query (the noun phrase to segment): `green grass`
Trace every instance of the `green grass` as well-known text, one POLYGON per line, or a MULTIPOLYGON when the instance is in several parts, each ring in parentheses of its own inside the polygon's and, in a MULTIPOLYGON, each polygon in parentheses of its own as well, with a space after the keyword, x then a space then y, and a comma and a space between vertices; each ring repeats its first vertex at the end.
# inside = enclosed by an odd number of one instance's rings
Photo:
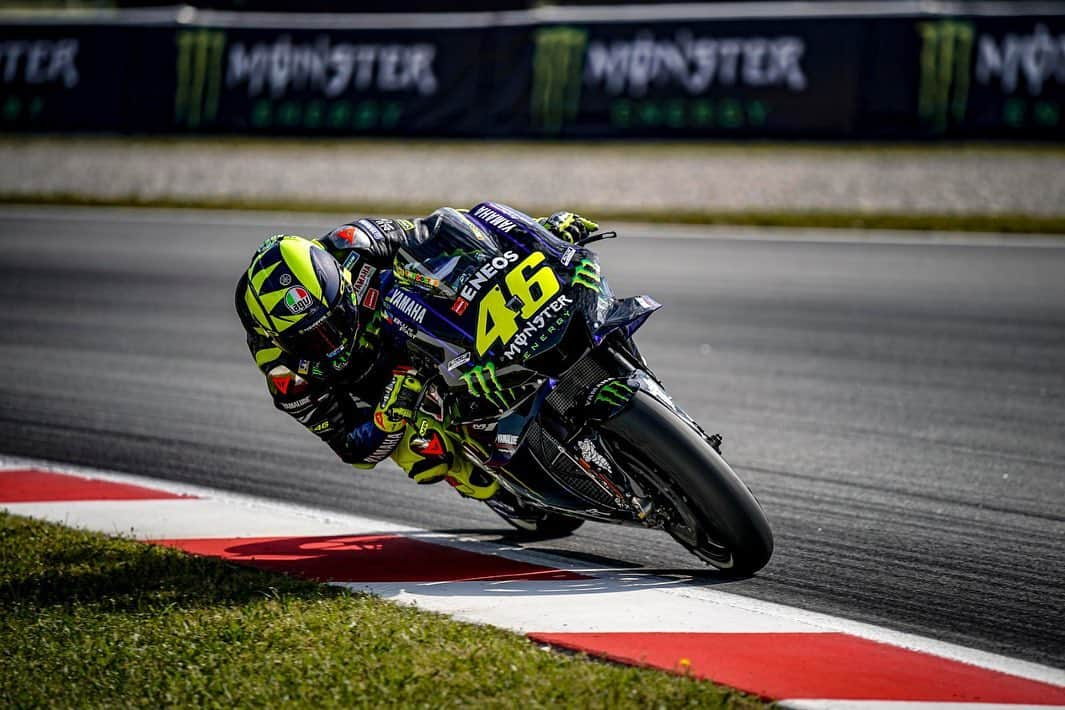
MULTIPOLYGON (((1058 235, 1065 234, 1065 216, 1043 217, 1019 214, 957 214, 808 211, 750 211, 606 210, 592 206, 571 205, 576 212, 591 216, 608 228, 611 222, 625 221, 670 224, 749 226, 833 229, 876 229, 1058 235)), ((0 204, 37 205, 239 210, 267 210, 293 212, 335 213, 349 217, 353 214, 412 216, 432 213, 440 204, 367 202, 298 201, 278 199, 209 199, 107 198, 69 193, 54 193, 29 196, 19 194, 7 195, 0 192, 0 204)))
POLYGON ((320 585, 143 544, 16 517, 0 512, 0 700, 5 707, 148 707, 171 706, 224 707, 639 707, 762 708, 765 704, 697 680, 644 669, 630 668, 544 650, 518 635, 493 628, 455 622, 443 616, 320 585))

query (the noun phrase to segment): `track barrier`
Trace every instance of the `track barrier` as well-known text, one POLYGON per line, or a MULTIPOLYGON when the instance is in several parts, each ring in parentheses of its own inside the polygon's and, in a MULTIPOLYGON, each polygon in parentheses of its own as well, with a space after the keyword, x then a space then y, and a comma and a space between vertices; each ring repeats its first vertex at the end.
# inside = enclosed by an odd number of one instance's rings
POLYGON ((607 7, 551 7, 505 12, 322 15, 219 12, 182 7, 84 14, 0 15, 0 131, 227 134, 593 138, 973 139, 1052 140, 1065 139, 1065 5, 1061 3, 947 3, 888 0, 881 2, 779 2, 607 7))

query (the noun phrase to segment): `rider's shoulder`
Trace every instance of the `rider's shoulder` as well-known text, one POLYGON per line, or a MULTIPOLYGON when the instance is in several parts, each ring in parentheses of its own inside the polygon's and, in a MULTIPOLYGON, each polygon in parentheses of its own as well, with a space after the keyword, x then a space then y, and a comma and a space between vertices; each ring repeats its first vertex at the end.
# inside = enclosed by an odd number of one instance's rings
POLYGON ((402 219, 366 217, 352 220, 336 227, 320 237, 316 240, 330 251, 373 250, 378 243, 393 241, 407 234, 415 232, 417 228, 414 221, 402 219))

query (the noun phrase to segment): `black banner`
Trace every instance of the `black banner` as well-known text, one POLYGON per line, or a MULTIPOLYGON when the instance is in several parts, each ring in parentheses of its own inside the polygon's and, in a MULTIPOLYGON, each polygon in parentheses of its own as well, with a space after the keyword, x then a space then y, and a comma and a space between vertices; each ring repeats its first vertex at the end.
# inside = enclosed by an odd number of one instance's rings
POLYGON ((635 22, 598 18, 576 22, 549 22, 532 12, 466 21, 422 21, 420 14, 379 22, 302 20, 252 28, 237 14, 210 23, 159 15, 143 24, 20 22, 0 26, 0 131, 114 131, 140 133, 190 133, 681 138, 984 138, 1024 140, 1065 138, 1065 15, 955 16, 935 14, 848 17, 726 18, 635 22))
POLYGON ((125 65, 113 48, 124 45, 125 33, 114 28, 92 27, 14 26, 0 28, 0 130, 83 131, 115 130, 125 128, 122 114, 124 101, 123 91, 126 84, 125 65))
POLYGON ((861 47, 869 24, 859 20, 754 21, 728 21, 538 27, 533 31, 530 82, 529 131, 549 135, 676 136, 840 136, 852 133, 860 85, 861 47))
POLYGON ((1065 17, 946 19, 919 22, 916 27, 920 42, 916 111, 921 130, 934 135, 946 134, 967 137, 989 136, 1021 139, 1062 137, 1065 133, 1062 112, 1065 107, 1065 17))
POLYGON ((172 39, 173 128, 185 131, 223 131, 247 133, 360 134, 478 133, 482 120, 475 110, 480 92, 481 49, 487 33, 480 30, 277 31, 273 30, 194 28, 177 30, 172 39))
POLYGON ((1032 16, 1028 17, 935 17, 878 21, 865 65, 856 133, 871 137, 927 137, 1029 139, 1060 139, 1065 137, 1065 16, 1032 16), (894 64, 884 58, 897 55, 906 61, 894 64))

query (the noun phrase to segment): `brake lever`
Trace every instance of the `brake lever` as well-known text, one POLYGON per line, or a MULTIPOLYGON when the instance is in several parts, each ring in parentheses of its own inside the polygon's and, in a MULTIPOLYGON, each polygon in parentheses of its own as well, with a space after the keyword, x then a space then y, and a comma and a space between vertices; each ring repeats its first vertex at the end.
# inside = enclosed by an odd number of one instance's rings
POLYGON ((615 238, 618 236, 616 231, 609 231, 591 235, 577 242, 576 245, 581 247, 594 242, 602 240, 615 238))

